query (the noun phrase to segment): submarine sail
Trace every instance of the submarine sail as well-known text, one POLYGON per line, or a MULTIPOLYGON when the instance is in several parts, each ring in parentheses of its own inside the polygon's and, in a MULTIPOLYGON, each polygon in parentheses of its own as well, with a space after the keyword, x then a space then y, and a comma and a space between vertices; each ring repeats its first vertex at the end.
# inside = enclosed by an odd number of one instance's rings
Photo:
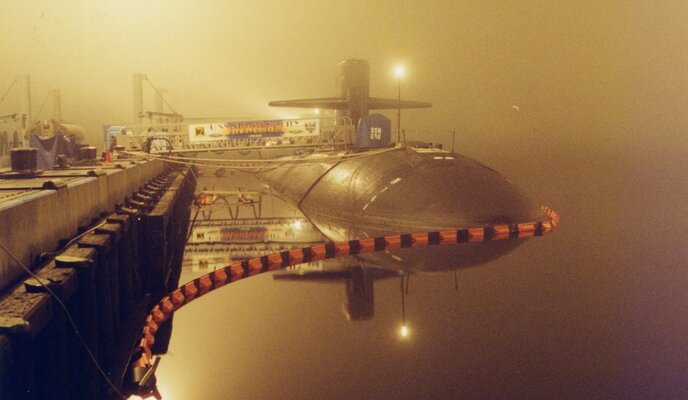
MULTIPOLYGON (((417 148, 398 146, 316 154, 286 159, 283 165, 262 170, 256 175, 281 197, 299 208, 328 239, 335 241, 360 239, 395 234, 531 222, 547 221, 539 206, 522 191, 501 174, 467 157, 433 148, 417 148)), ((339 64, 340 97, 269 102, 270 106, 293 107, 316 107, 343 110, 355 126, 366 117, 371 109, 430 107, 430 103, 369 97, 369 66, 366 60, 350 59, 339 64)), ((429 270, 445 270, 475 265, 497 258, 519 245, 521 241, 489 241, 475 246, 454 246, 418 250, 410 248, 361 256, 376 264, 389 267, 429 270)))

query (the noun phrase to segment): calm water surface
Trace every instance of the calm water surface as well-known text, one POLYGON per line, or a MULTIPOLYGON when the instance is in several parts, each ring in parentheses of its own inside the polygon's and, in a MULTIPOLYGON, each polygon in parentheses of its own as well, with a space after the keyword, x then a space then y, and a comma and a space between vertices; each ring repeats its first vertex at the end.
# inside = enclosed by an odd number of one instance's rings
MULTIPOLYGON (((685 216, 687 169, 678 165, 679 153, 668 153, 664 159, 648 156, 629 164, 601 154, 584 164, 576 155, 565 156, 536 174, 518 170, 509 175, 530 193, 536 193, 561 213, 562 225, 551 235, 531 240, 503 258, 481 266, 457 271, 458 290, 452 273, 412 274, 405 300, 405 319, 410 333, 405 339, 398 333, 403 321, 399 276, 374 281, 374 318, 363 321, 348 321, 345 314, 345 281, 315 282, 276 280, 268 273, 220 289, 187 306, 176 314, 169 355, 165 355, 157 373, 160 391, 166 399, 274 398, 335 399, 365 398, 382 399, 525 398, 688 398, 687 291, 685 216)), ((181 279, 192 279, 193 273, 187 271, 181 279)))

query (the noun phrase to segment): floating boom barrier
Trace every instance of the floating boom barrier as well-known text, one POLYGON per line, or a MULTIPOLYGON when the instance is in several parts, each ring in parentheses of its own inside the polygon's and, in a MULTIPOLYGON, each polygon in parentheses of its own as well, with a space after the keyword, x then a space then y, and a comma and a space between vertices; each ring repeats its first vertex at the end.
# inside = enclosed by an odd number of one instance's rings
POLYGON ((155 335, 161 325, 183 306, 210 292, 242 279, 270 271, 274 271, 303 263, 321 260, 389 250, 424 247, 436 245, 450 245, 516 239, 525 239, 548 234, 560 223, 560 216, 548 206, 541 205, 541 209, 547 219, 546 221, 484 226, 464 229, 392 235, 339 242, 326 242, 299 249, 284 251, 234 263, 188 282, 162 298, 147 315, 140 339, 134 349, 129 367, 129 383, 137 393, 150 393, 154 384, 153 376, 158 363, 153 361, 151 349, 155 342, 155 335))

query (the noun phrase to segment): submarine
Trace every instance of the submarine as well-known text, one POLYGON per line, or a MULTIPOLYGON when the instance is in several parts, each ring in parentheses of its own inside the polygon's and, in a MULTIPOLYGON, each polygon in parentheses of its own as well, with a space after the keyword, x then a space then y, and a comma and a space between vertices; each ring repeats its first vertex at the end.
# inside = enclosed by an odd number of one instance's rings
MULTIPOLYGON (((440 231, 460 228, 510 226, 525 222, 542 223, 551 219, 534 200, 502 174, 468 157, 436 148, 406 146, 400 143, 394 145, 389 142, 346 150, 280 158, 285 162, 257 171, 257 177, 272 189, 276 195, 299 209, 329 240, 336 242, 404 233, 440 231)), ((369 120, 369 109, 428 108, 431 103, 369 97, 369 65, 366 60, 350 59, 339 64, 340 97, 272 101, 269 106, 334 109, 350 118, 357 130, 357 144, 361 134, 367 142, 369 133, 384 130, 369 120)), ((430 271, 442 271, 478 265, 495 259, 515 249, 523 240, 486 241, 478 244, 421 248, 406 248, 355 256, 367 263, 395 269, 430 271)))
MULTIPOLYGON (((160 359, 153 360, 151 350, 157 328, 183 306, 205 294, 233 282, 265 272, 283 269, 307 262, 323 261, 323 272, 306 278, 324 280, 341 277, 347 278, 347 316, 356 321, 373 317, 372 280, 365 277, 373 271, 396 270, 403 273, 445 271, 474 266, 491 261, 513 250, 529 238, 549 233, 560 221, 555 211, 540 205, 502 174, 468 157, 436 148, 406 146, 402 143, 392 144, 389 119, 368 112, 375 109, 430 107, 429 103, 369 97, 369 66, 366 60, 352 59, 339 64, 341 96, 269 102, 270 106, 335 109, 356 127, 355 147, 277 158, 254 171, 256 177, 270 187, 272 192, 301 211, 330 242, 284 251, 233 263, 185 284, 161 299, 149 313, 139 341, 132 352, 127 377, 129 391, 144 396, 157 394, 155 371, 160 359), (338 271, 326 266, 329 261, 345 266, 338 271)), ((279 278, 300 279, 292 274, 279 278)))

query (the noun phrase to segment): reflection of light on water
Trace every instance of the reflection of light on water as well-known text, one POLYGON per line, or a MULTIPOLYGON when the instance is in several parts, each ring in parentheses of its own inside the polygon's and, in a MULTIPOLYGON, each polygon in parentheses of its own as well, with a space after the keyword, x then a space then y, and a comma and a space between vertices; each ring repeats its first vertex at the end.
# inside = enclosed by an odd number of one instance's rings
POLYGON ((408 337, 410 332, 409 331, 408 327, 405 325, 403 325, 400 329, 400 335, 402 338, 406 338, 408 337))
POLYGON ((409 335, 409 330, 406 324, 405 298, 405 294, 408 289, 408 283, 409 277, 407 273, 405 273, 400 276, 401 277, 400 286, 401 291, 402 309, 402 325, 400 329, 400 335, 402 339, 406 339, 409 335), (403 284, 406 279, 406 286, 403 284))
MULTIPOLYGON (((125 400, 153 400, 157 398, 153 395, 150 395, 146 397, 141 397, 137 395, 132 395, 125 400)), ((162 397, 165 400, 169 400, 173 399, 167 394, 162 397)))

